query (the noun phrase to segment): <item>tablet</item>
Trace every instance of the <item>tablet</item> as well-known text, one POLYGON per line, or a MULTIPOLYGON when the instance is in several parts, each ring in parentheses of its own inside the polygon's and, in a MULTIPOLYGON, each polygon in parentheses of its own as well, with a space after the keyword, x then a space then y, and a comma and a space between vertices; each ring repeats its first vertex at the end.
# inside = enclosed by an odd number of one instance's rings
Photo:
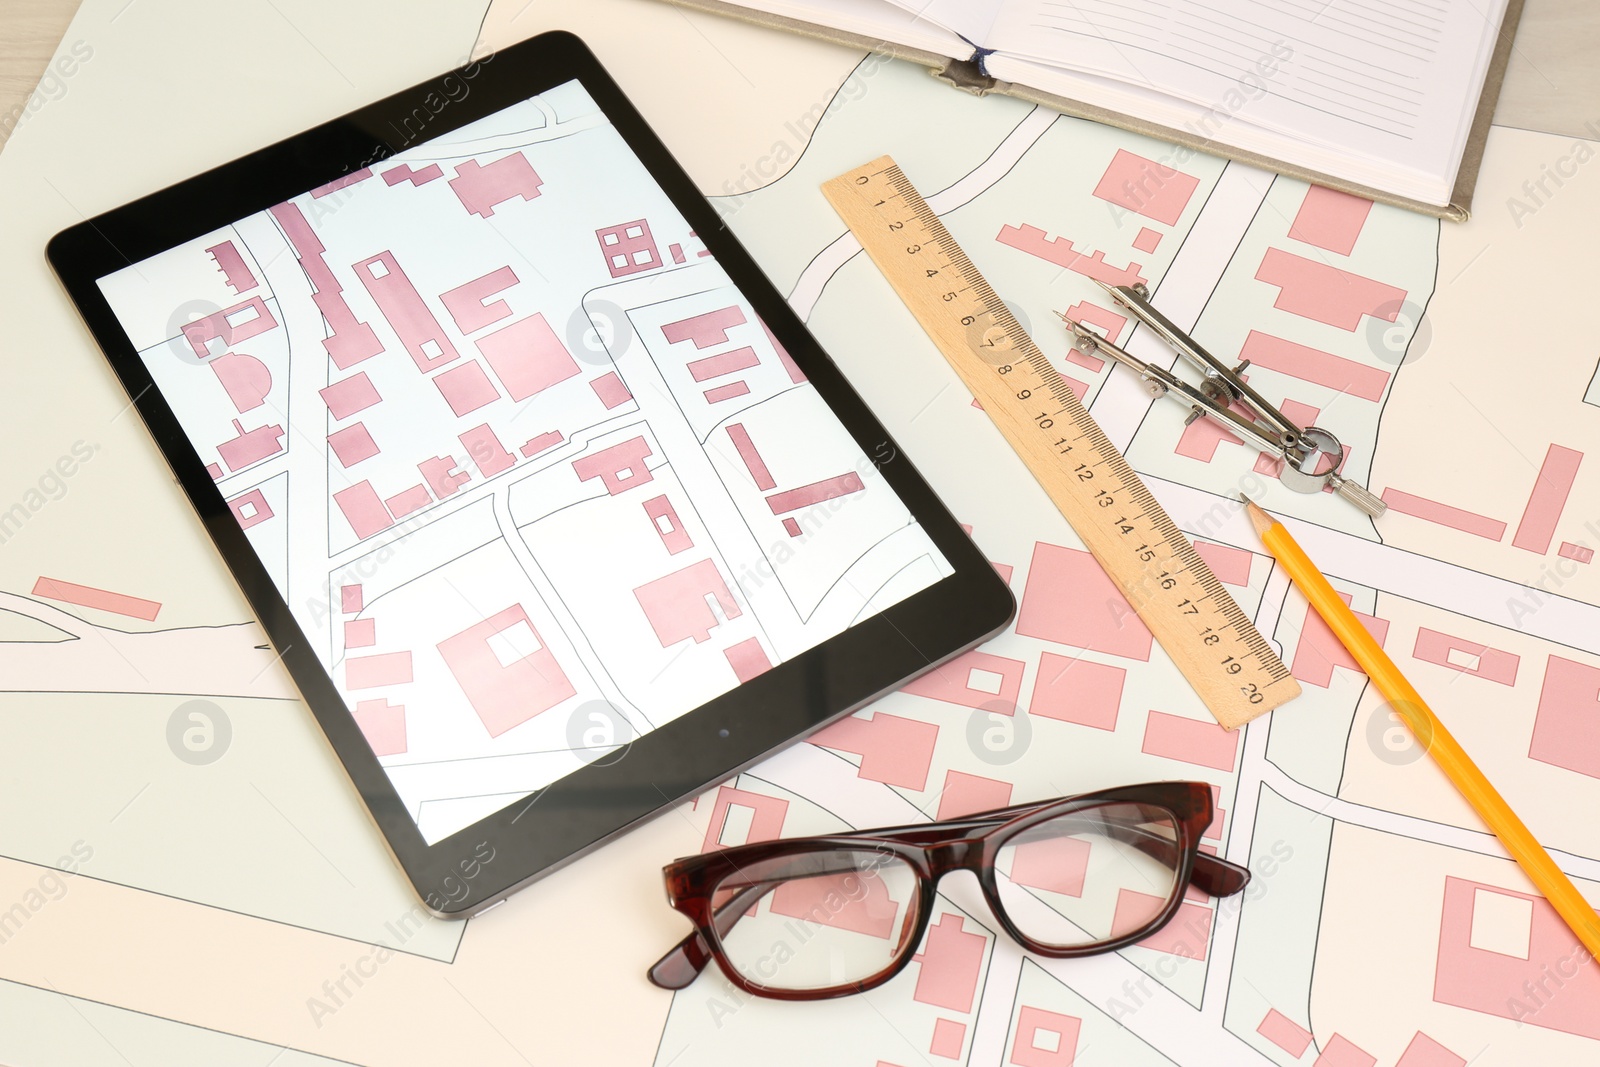
POLYGON ((562 33, 543 35, 61 233, 48 257, 215 542, 411 884, 435 914, 463 916, 994 634, 1015 611, 1010 592, 582 42, 562 33))

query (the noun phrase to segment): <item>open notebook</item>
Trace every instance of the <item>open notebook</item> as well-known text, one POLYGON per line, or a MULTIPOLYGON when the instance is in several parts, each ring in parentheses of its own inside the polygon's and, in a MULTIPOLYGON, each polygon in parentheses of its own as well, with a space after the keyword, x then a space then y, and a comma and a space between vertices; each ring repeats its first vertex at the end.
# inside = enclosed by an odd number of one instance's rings
POLYGON ((966 67, 968 89, 1006 92, 1190 146, 1445 217, 1465 219, 1481 148, 1523 0, 742 0, 673 0, 686 6, 714 10, 932 62, 941 57, 966 67))

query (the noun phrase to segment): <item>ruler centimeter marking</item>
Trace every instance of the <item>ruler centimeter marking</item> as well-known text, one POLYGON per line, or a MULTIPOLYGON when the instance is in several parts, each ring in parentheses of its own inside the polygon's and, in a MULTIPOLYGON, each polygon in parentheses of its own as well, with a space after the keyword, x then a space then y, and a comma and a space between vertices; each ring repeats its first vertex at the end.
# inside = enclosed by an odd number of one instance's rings
POLYGON ((891 158, 885 156, 823 184, 822 191, 989 416, 1220 723, 1231 730, 1300 694, 1297 681, 1126 461, 891 158))

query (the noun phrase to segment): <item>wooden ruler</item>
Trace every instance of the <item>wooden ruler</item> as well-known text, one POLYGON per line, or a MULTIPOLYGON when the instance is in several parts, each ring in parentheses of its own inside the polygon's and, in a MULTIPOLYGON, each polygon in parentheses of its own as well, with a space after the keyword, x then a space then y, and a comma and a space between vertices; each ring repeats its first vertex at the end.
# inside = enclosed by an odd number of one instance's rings
POLYGON ((1163 509, 890 157, 885 156, 823 184, 823 192, 990 417, 1223 727, 1232 729, 1299 695, 1298 683, 1163 509))

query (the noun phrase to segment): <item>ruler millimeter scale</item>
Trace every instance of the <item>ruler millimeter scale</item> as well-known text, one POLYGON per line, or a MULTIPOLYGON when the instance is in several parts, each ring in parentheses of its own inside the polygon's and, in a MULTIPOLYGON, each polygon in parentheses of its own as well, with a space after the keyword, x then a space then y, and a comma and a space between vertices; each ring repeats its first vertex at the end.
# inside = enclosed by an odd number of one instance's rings
POLYGON ((890 157, 885 156, 822 184, 823 192, 961 379, 1220 723, 1230 730, 1299 695, 1299 684, 1083 406, 1066 381, 1027 334, 890 157))

